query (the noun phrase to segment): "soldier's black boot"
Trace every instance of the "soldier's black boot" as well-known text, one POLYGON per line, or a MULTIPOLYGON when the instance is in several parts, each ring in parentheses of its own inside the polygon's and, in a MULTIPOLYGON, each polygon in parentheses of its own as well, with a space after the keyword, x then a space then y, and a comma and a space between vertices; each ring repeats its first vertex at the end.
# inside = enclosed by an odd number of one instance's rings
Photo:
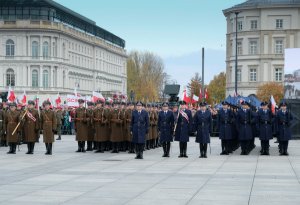
POLYGON ((260 154, 263 155, 264 153, 264 143, 265 142, 261 141, 261 147, 260 154))
POLYGON ((207 143, 203 145, 205 146, 202 148, 204 148, 203 157, 206 158, 207 158, 207 143))
POLYGON ((187 153, 187 142, 184 142, 183 145, 183 156, 184 158, 188 158, 187 153))
POLYGON ((45 143, 46 151, 45 155, 48 155, 49 153, 49 147, 48 149, 49 144, 47 143, 45 143))
POLYGON ((49 143, 48 146, 49 152, 48 150, 49 155, 52 155, 52 143, 49 143))
POLYGON ((140 151, 139 156, 140 154, 139 159, 143 159, 143 156, 144 144, 140 144, 140 151))
POLYGON ((287 152, 288 148, 288 141, 286 141, 284 145, 284 155, 287 156, 290 154, 287 152))
POLYGON ((166 143, 165 141, 162 145, 164 154, 163 155, 162 157, 166 157, 167 156, 166 152, 167 148, 166 150, 167 145, 166 147, 166 143))
POLYGON ((35 142, 32 142, 31 145, 30 155, 31 154, 35 153, 34 152, 35 142))
POLYGON ((118 143, 114 142, 112 144, 112 152, 110 153, 118 153, 117 150, 117 144, 118 143))
POLYGON ((87 147, 86 151, 93 151, 93 146, 92 148, 93 142, 91 141, 87 141, 87 147))
POLYGON ((147 140, 146 143, 146 149, 149 150, 150 150, 150 140, 147 140))
POLYGON ((13 143, 13 147, 12 154, 16 154, 17 143, 13 143))
POLYGON ((265 155, 270 155, 269 152, 269 147, 270 149, 269 142, 270 141, 266 141, 265 148, 265 155))
POLYGON ((30 154, 31 150, 31 143, 29 142, 27 142, 27 146, 28 152, 27 150, 26 154, 30 154))
POLYGON ((13 146, 12 143, 9 143, 9 152, 8 150, 7 154, 12 154, 13 150, 13 146))
POLYGON ((81 152, 81 143, 82 142, 78 141, 78 150, 75 152, 81 152))
POLYGON ((183 143, 181 142, 179 142, 180 154, 178 157, 178 158, 182 158, 183 156, 183 143))
POLYGON ((203 150, 204 150, 203 145, 202 143, 199 143, 200 150, 200 154, 199 158, 203 158, 204 157, 203 150))
POLYGON ((97 146, 97 142, 95 141, 93 141, 93 150, 97 150, 98 149, 97 146))
POLYGON ((225 140, 221 140, 221 145, 222 153, 221 151, 220 155, 225 155, 225 140))
POLYGON ((61 140, 61 136, 60 134, 56 140, 61 140))
POLYGON ((140 149, 139 144, 135 144, 135 151, 136 155, 135 159, 139 159, 140 157, 140 152, 139 154, 140 149))
POLYGON ((170 157, 170 151, 171 143, 169 142, 167 142, 167 145, 166 150, 167 148, 166 152, 167 156, 165 157, 170 157))
POLYGON ((82 141, 81 146, 81 152, 85 153, 86 152, 85 147, 85 141, 82 141))

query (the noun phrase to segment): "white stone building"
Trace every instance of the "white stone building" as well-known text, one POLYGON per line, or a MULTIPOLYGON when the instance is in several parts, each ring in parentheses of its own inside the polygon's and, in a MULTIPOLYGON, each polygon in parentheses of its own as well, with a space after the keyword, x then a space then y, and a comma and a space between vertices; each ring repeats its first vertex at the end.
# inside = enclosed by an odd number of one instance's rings
POLYGON ((8 86, 12 86, 17 94, 21 94, 25 90, 30 99, 37 95, 43 100, 49 97, 55 97, 59 92, 63 99, 66 94, 73 93, 75 86, 79 94, 86 95, 91 95, 92 91, 100 91, 105 95, 110 95, 116 92, 126 93, 127 89, 126 53, 124 40, 105 30, 97 26, 95 22, 86 18, 51 0, 28 0, 24 1, 12 0, 0 0, 0 89, 2 93, 8 90, 8 86))
POLYGON ((268 82, 274 82, 283 83, 284 79, 284 52, 285 48, 295 48, 300 47, 300 0, 249 0, 241 4, 232 7, 223 11, 227 21, 227 42, 226 65, 227 83, 226 94, 234 95, 235 75, 235 45, 236 17, 235 12, 240 12, 237 19, 238 27, 237 25, 238 35, 237 41, 238 46, 237 50, 238 54, 238 94, 246 96, 256 94, 258 86, 268 82))

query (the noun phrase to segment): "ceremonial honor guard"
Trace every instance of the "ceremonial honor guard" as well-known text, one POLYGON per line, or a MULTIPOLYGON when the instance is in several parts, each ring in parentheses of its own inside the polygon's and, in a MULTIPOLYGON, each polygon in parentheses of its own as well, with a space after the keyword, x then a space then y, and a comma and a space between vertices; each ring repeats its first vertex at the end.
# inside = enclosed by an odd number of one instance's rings
POLYGON ((62 125, 63 115, 62 106, 61 108, 60 106, 56 108, 55 112, 57 120, 57 130, 56 128, 58 137, 56 140, 61 140, 62 125))
POLYGON ((4 112, 3 107, 1 102, 0 105, 0 148, 2 145, 3 147, 5 143, 6 144, 4 137, 4 131, 5 133, 4 126, 4 112))
POLYGON ((122 142, 123 138, 123 132, 122 134, 123 129, 124 115, 123 116, 120 108, 119 108, 117 103, 114 103, 113 108, 111 111, 110 116, 110 132, 111 130, 110 136, 110 140, 112 143, 112 153, 119 153, 120 147, 120 143, 122 142))
POLYGON ((231 151, 231 143, 233 139, 232 130, 232 125, 234 122, 234 115, 233 111, 229 109, 228 104, 226 101, 222 102, 222 108, 218 113, 218 117, 217 121, 219 133, 219 138, 221 139, 221 143, 222 153, 221 151, 220 155, 228 155, 231 151))
POLYGON ((125 116, 126 114, 126 106, 125 108, 126 103, 125 102, 121 102, 120 108, 123 121, 122 126, 122 138, 120 144, 120 151, 122 151, 126 152, 128 148, 128 144, 126 140, 127 139, 127 135, 126 120, 125 116))
POLYGON ((19 142, 18 136, 20 131, 20 126, 18 126, 20 121, 20 112, 16 110, 16 102, 15 104, 14 102, 9 104, 9 109, 6 113, 4 119, 4 134, 6 134, 6 139, 9 146, 10 147, 9 152, 6 153, 8 154, 16 154, 16 147, 19 142))
POLYGON ((203 103, 200 103, 200 110, 197 111, 194 117, 194 130, 198 131, 197 132, 196 139, 196 143, 199 143, 200 150, 200 154, 199 158, 207 158, 207 144, 210 143, 211 125, 212 120, 212 116, 210 112, 207 109, 207 105, 205 102, 201 102, 203 103))
POLYGON ((41 113, 40 120, 43 131, 43 138, 46 148, 46 155, 52 155, 52 145, 54 141, 54 133, 56 130, 57 123, 57 119, 55 114, 54 111, 50 110, 51 103, 48 101, 46 101, 43 103, 44 109, 41 113))
POLYGON ((88 107, 87 110, 87 115, 86 119, 87 123, 87 128, 88 132, 87 137, 87 147, 86 151, 93 151, 93 147, 94 137, 95 131, 92 125, 93 111, 94 103, 92 102, 87 102, 88 107))
POLYGON ((27 145, 28 150, 26 154, 33 154, 34 152, 34 148, 37 136, 37 131, 38 133, 40 128, 39 123, 39 119, 40 119, 38 111, 35 108, 34 110, 35 102, 31 100, 29 100, 28 103, 28 108, 26 113, 23 119, 24 138, 24 142, 28 144, 27 145))
POLYGON ((132 113, 131 125, 132 141, 135 145, 135 149, 136 155, 135 159, 143 159, 143 152, 146 139, 146 136, 149 132, 149 117, 148 112, 142 109, 142 104, 141 102, 137 102, 136 107, 136 111, 135 109, 132 113))
POLYGON ((160 137, 160 141, 163 147, 163 149, 164 153, 162 157, 169 157, 170 155, 169 156, 171 144, 172 140, 173 142, 174 123, 174 117, 173 112, 169 110, 168 105, 167 103, 163 103, 163 110, 159 112, 158 119, 158 130, 160 137))
POLYGON ((101 102, 100 100, 96 102, 96 107, 93 112, 92 122, 95 132, 95 138, 96 146, 97 150, 94 152, 98 153, 102 153, 104 152, 106 147, 109 140, 109 131, 108 127, 109 119, 109 110, 105 108, 102 106, 103 102, 101 102))
POLYGON ((253 139, 253 133, 252 124, 254 123, 255 119, 253 119, 253 116, 251 110, 250 110, 248 105, 247 102, 244 101, 240 104, 242 104, 242 109, 239 109, 237 112, 236 120, 236 124, 238 132, 239 139, 241 147, 241 155, 248 155, 251 150, 251 143, 253 139))
MULTIPOLYGON (((144 150, 150 150, 150 142, 152 135, 152 129, 149 129, 149 132, 146 137, 146 145, 144 150)), ((145 109, 148 114, 150 120, 151 110, 151 104, 147 103, 149 104, 146 104, 146 108, 145 109)), ((151 126, 151 120, 150 122, 150 128, 151 126)))
POLYGON ((134 148, 135 150, 134 146, 134 143, 132 141, 131 127, 132 111, 133 113, 134 108, 134 104, 132 103, 128 103, 128 106, 125 114, 125 118, 126 134, 126 141, 128 142, 128 146, 129 152, 127 153, 135 153, 134 148))
POLYGON ((273 133, 272 129, 274 121, 274 117, 272 113, 268 108, 268 103, 266 102, 262 102, 261 104, 261 108, 258 112, 259 133, 259 138, 261 141, 261 155, 269 155, 269 139, 270 141, 273 137, 273 133))
POLYGON ((156 109, 155 111, 155 104, 153 104, 150 110, 150 126, 149 128, 150 148, 153 149, 157 146, 155 146, 156 142, 156 139, 158 134, 157 133, 158 116, 156 109))
POLYGON ((84 102, 83 98, 78 100, 79 106, 75 111, 75 123, 76 137, 76 141, 78 141, 78 150, 75 152, 86 152, 85 147, 85 141, 87 141, 88 136, 87 117, 87 111, 85 107, 84 106, 84 102))
POLYGON ((293 116, 292 116, 290 111, 287 110, 287 103, 285 102, 283 102, 279 105, 280 109, 277 113, 276 119, 277 127, 277 132, 279 143, 279 149, 280 155, 289 155, 287 149, 288 151, 288 144, 292 137, 291 129, 290 128, 292 119, 293 121, 293 116))
POLYGON ((189 134, 191 130, 191 128, 192 122, 191 124, 192 118, 192 114, 190 110, 186 109, 186 103, 187 102, 183 101, 179 103, 181 104, 179 111, 177 112, 179 112, 176 124, 175 137, 175 141, 179 141, 180 154, 178 157, 180 158, 185 157, 183 158, 188 158, 187 153, 187 142, 189 142, 189 134))

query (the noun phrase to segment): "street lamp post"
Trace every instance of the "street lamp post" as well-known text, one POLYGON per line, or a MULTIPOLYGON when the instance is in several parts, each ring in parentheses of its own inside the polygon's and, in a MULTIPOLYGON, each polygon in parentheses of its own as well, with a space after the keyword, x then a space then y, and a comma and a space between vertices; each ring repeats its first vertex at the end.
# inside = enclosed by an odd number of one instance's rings
POLYGON ((236 18, 236 22, 235 43, 236 48, 235 49, 235 95, 237 95, 237 82, 238 78, 237 80, 238 75, 237 77, 238 65, 238 14, 241 12, 236 11, 235 14, 236 18))

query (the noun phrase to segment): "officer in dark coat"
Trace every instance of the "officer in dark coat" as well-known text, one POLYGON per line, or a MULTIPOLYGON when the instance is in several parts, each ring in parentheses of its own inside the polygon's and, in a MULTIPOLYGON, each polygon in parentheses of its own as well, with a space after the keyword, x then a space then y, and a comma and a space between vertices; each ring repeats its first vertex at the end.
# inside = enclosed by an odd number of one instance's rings
POLYGON ((162 157, 169 157, 171 142, 173 141, 174 123, 174 117, 173 112, 168 109, 168 103, 163 103, 163 110, 159 112, 158 119, 158 130, 160 137, 160 141, 163 147, 163 149, 164 153, 162 157))
POLYGON ((274 121, 274 117, 272 113, 268 108, 268 102, 262 102, 261 105, 261 109, 257 112, 258 116, 259 134, 259 138, 261 141, 261 155, 269 155, 269 139, 270 141, 273 137, 273 134, 272 129, 274 121))
POLYGON ((180 104, 181 104, 178 117, 177 119, 177 123, 175 133, 175 141, 179 141, 180 154, 178 157, 180 158, 185 157, 183 158, 188 158, 187 153, 187 142, 189 142, 189 134, 191 130, 192 120, 192 115, 191 111, 186 108, 186 103, 185 101, 181 101, 180 104))
POLYGON ((229 109, 229 105, 228 102, 224 101, 225 102, 222 102, 223 107, 218 113, 218 117, 217 121, 219 133, 219 138, 221 139, 221 143, 222 153, 221 151, 220 155, 228 155, 231 151, 231 147, 232 147, 231 143, 233 139, 232 126, 235 120, 233 111, 229 109))
POLYGON ((136 105, 136 110, 132 111, 131 127, 130 127, 132 135, 132 141, 135 145, 135 149, 136 155, 135 159, 143 159, 143 154, 144 146, 146 141, 146 137, 149 132, 149 117, 148 112, 142 109, 142 104, 141 102, 137 102, 136 105))
POLYGON ((288 155, 288 151, 287 153, 288 147, 288 143, 290 139, 291 141, 292 135, 291 130, 290 128, 292 119, 293 121, 293 116, 292 116, 290 111, 287 110, 287 104, 286 102, 282 102, 280 105, 280 109, 277 113, 276 120, 277 126, 277 130, 279 142, 280 155, 288 155))
POLYGON ((248 105, 247 102, 244 101, 240 104, 242 104, 242 109, 239 109, 236 114, 236 124, 239 136, 239 140, 241 145, 241 151, 242 149, 241 155, 248 155, 251 149, 251 142, 253 138, 253 134, 252 125, 254 123, 255 119, 253 119, 253 116, 251 110, 250 110, 248 105))
POLYGON ((212 116, 210 112, 210 111, 207 110, 207 105, 205 102, 201 102, 200 105, 200 110, 196 112, 195 116, 194 117, 194 130, 198 131, 197 132, 196 139, 196 143, 199 143, 200 150, 200 154, 199 158, 207 158, 207 144, 210 143, 211 126, 212 120, 212 116))

